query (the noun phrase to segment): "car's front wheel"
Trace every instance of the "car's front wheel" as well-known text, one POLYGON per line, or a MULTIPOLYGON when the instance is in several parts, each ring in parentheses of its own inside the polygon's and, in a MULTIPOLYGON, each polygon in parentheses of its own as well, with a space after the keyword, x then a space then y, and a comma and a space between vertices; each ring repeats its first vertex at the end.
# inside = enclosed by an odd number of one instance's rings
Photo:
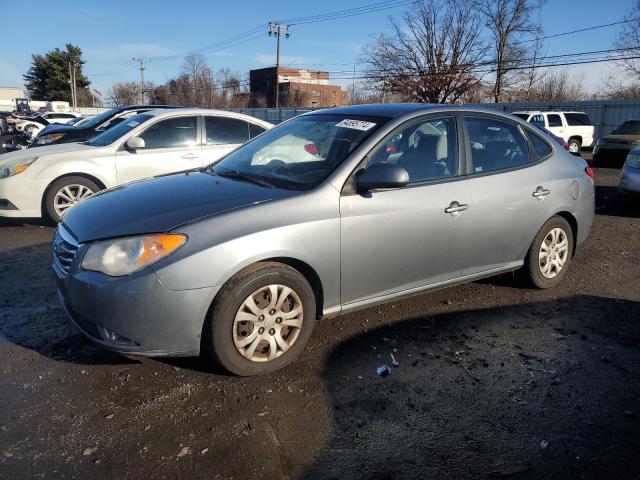
POLYGON ((100 189, 98 185, 92 181, 82 177, 65 177, 53 183, 47 191, 45 198, 45 207, 47 215, 51 221, 57 222, 66 211, 74 205, 98 192, 100 189))
POLYGON ((291 362, 302 349, 311 335, 316 317, 316 309, 314 292, 304 276, 289 266, 280 263, 264 262, 243 271, 228 282, 218 294, 205 325, 203 342, 204 352, 214 361, 230 372, 243 376, 258 375, 279 369, 291 362))
POLYGON ((523 273, 526 280, 534 286, 541 289, 551 288, 559 284, 566 274, 572 257, 574 241, 572 229, 568 222, 560 216, 554 216, 544 224, 536 236, 525 259, 523 273))

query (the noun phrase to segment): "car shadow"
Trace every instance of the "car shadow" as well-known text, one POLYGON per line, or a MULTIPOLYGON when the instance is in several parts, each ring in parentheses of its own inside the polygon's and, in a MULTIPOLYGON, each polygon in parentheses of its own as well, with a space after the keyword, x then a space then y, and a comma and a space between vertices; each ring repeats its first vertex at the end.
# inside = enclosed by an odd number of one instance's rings
POLYGON ((310 479, 483 478, 505 477, 518 474, 517 478, 634 478, 640 467, 640 438, 637 434, 640 385, 640 302, 580 295, 552 301, 457 312, 408 320, 363 333, 335 346, 325 361, 323 375, 333 420, 332 437, 302 477, 310 479), (376 368, 384 364, 391 366, 389 376, 376 375, 376 368), (399 364, 392 367, 391 353, 399 364))
POLYGON ((601 215, 616 216, 632 218, 640 218, 640 205, 636 198, 621 193, 617 187, 607 186, 595 186, 596 202, 596 214, 601 215))
POLYGON ((29 349, 57 361, 82 364, 130 364, 139 362, 105 350, 86 339, 73 325, 66 315, 58 299, 53 274, 50 267, 49 242, 0 252, 0 285, 0 344, 9 342, 23 348, 29 349))

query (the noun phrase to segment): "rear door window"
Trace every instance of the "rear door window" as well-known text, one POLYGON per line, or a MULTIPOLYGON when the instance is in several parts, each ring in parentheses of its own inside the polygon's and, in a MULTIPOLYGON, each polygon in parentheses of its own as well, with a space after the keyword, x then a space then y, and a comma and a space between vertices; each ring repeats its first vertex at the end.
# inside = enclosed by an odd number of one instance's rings
POLYGON ((549 127, 561 127, 563 126, 561 117, 557 114, 548 114, 547 117, 549 125, 549 127))
POLYGON ((265 131, 267 130, 265 128, 255 124, 251 123, 249 123, 250 138, 253 138, 259 135, 265 131))
POLYGON ((527 132, 527 136, 528 136, 533 146, 539 157, 543 158, 552 153, 552 147, 544 140, 539 136, 531 132, 527 132))
POLYGON ((239 144, 247 142, 250 137, 249 128, 249 124, 242 120, 231 118, 215 116, 207 116, 205 119, 206 141, 206 145, 216 145, 239 144))
POLYGON ((480 173, 503 170, 523 165, 529 163, 528 145, 526 140, 518 126, 509 122, 487 117, 464 117, 467 130, 472 158, 473 173, 480 173))
POLYGON ((586 114, 582 113, 565 113, 565 118, 568 125, 573 126, 591 126, 592 122, 586 114))

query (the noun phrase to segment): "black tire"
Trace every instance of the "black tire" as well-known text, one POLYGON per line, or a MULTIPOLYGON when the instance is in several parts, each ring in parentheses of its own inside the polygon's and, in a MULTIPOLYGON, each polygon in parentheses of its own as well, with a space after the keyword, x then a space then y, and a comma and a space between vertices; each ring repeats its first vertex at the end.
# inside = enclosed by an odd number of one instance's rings
POLYGON ((31 133, 33 133, 36 129, 37 128, 32 125, 28 125, 24 128, 24 132, 28 134, 31 133))
POLYGON ((575 155, 580 156, 581 145, 581 141, 579 139, 575 138, 570 138, 568 142, 569 148, 569 152, 575 155), (572 149, 574 150, 576 151, 572 151, 572 149))
POLYGON ((55 208, 56 196, 58 192, 66 187, 77 185, 83 186, 89 189, 92 193, 96 193, 102 189, 94 182, 83 177, 71 176, 62 178, 53 183, 48 189, 45 195, 44 204, 44 208, 48 219, 54 222, 58 222, 60 220, 60 216, 55 208))
POLYGON ((525 258, 524 266, 521 271, 521 276, 524 281, 531 286, 541 289, 546 289, 554 287, 562 281, 568 271, 571 261, 573 252, 574 240, 572 229, 568 222, 563 218, 559 216, 554 216, 545 223, 536 236, 525 258), (542 273, 542 269, 540 255, 542 244, 547 238, 552 230, 557 228, 561 229, 566 237, 567 243, 567 248, 562 267, 553 278, 548 278, 542 273))
MULTIPOLYGON (((304 276, 294 269, 284 264, 272 262, 262 262, 244 270, 228 281, 216 297, 203 329, 203 354, 231 373, 241 376, 259 375, 277 370, 292 362, 304 347, 311 335, 316 319, 316 308, 314 292, 304 276), (246 299, 260 289, 270 285, 281 285, 291 288, 297 295, 302 305, 302 324, 295 340, 288 349, 272 360, 262 361, 250 360, 237 349, 233 339, 236 315, 246 299)), ((245 322, 251 325, 251 332, 241 332, 250 336, 258 322, 245 322)), ((271 332, 270 328, 264 336, 271 332)))

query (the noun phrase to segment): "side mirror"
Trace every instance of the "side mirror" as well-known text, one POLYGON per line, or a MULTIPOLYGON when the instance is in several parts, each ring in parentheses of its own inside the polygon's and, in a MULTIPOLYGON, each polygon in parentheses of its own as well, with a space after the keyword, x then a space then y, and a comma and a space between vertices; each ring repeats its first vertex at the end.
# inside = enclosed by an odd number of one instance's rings
POLYGON ((394 164, 386 163, 376 163, 365 169, 357 178, 357 187, 358 191, 368 191, 373 189, 392 188, 399 188, 403 187, 409 183, 409 173, 402 167, 394 164))
POLYGON ((145 140, 139 137, 132 137, 127 140, 125 145, 128 150, 133 151, 146 148, 145 147, 145 140))

